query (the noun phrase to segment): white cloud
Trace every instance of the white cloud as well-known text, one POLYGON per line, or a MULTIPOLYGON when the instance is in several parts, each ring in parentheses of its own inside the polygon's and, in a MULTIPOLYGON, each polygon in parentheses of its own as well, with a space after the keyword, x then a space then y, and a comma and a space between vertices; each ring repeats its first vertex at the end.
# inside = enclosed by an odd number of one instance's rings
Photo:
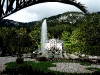
POLYGON ((48 2, 50 3, 44 3, 31 6, 23 9, 5 18, 6 19, 10 19, 21 22, 27 22, 31 21, 40 20, 44 18, 44 17, 48 17, 54 15, 60 14, 68 11, 76 11, 74 10, 81 11, 79 9, 71 5, 64 4, 60 3, 52 3, 48 2))
POLYGON ((77 0, 86 6, 88 11, 91 12, 95 12, 100 11, 99 7, 100 9, 100 0, 77 0))
POLYGON ((38 15, 35 13, 34 12, 30 13, 26 11, 28 9, 25 10, 23 9, 5 18, 6 19, 11 19, 15 21, 23 22, 27 22, 31 21, 38 20, 38 15))
MULTIPOLYGON (((34 5, 23 9, 7 17, 6 18, 6 19, 10 19, 21 22, 26 22, 40 20, 46 17, 48 17, 54 15, 60 14, 68 11, 81 11, 79 9, 74 6, 66 4, 64 4, 56 2, 51 2, 53 3, 49 2, 47 3, 43 3, 34 5)), ((91 0, 93 1, 89 0, 78 0, 79 3, 80 1, 83 5, 84 3, 87 8, 88 6, 87 10, 88 8, 89 12, 93 12, 94 10, 94 12, 99 11, 100 4, 99 6, 100 1, 98 0, 91 0)))

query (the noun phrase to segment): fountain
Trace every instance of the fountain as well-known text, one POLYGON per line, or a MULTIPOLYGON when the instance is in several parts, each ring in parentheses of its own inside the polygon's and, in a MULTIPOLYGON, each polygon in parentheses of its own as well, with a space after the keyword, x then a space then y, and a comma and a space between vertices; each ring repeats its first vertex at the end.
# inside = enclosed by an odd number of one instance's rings
MULTIPOLYGON (((41 49, 42 55, 43 57, 45 53, 46 54, 44 47, 45 43, 47 39, 47 26, 46 19, 45 19, 42 24, 41 35, 41 49)), ((45 56, 46 56, 46 55, 45 54, 45 56)))
POLYGON ((46 19, 45 19, 42 24, 41 35, 41 49, 42 57, 50 58, 54 57, 58 56, 56 57, 62 58, 63 42, 61 40, 52 38, 52 39, 47 40, 47 24, 46 19))

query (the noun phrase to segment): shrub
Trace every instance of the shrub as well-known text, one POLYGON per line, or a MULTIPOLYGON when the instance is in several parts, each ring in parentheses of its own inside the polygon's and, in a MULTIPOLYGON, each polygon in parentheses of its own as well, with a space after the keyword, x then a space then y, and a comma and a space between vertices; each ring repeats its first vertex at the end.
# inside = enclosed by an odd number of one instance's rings
POLYGON ((22 57, 18 57, 17 56, 16 63, 21 64, 25 61, 24 60, 22 57))
POLYGON ((98 58, 97 63, 100 63, 100 59, 99 60, 98 58))
POLYGON ((46 61, 48 59, 45 57, 40 57, 36 59, 39 61, 46 61))

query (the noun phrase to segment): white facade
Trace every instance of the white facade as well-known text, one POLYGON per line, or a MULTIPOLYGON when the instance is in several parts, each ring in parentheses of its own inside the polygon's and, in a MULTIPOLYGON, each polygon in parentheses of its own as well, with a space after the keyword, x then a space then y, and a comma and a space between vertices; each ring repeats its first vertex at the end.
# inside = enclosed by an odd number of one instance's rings
POLYGON ((60 40, 54 39, 50 39, 51 40, 47 40, 45 43, 45 50, 52 50, 50 49, 54 48, 58 50, 62 50, 63 49, 62 45, 63 47, 63 42, 60 40))
POLYGON ((45 43, 45 53, 49 56, 47 57, 52 57, 56 58, 57 57, 62 58, 62 54, 63 46, 63 42, 60 40, 56 39, 52 38, 54 39, 47 40, 45 43))

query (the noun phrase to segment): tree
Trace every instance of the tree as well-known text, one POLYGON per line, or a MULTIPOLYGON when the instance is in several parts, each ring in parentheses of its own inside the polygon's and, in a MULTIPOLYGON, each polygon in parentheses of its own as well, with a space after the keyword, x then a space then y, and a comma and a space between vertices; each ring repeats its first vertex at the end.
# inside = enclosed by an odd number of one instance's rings
POLYGON ((24 49, 27 47, 33 46, 32 45, 31 37, 28 35, 27 30, 26 28, 20 28, 18 32, 17 30, 18 34, 17 32, 17 40, 19 41, 16 42, 17 44, 19 54, 25 52, 24 49))
POLYGON ((7 48, 9 44, 9 34, 10 30, 8 28, 4 27, 3 27, 1 28, 0 28, 2 40, 3 40, 2 49, 2 56, 6 55, 7 53, 8 55, 8 51, 9 52, 7 48))
POLYGON ((0 55, 2 53, 3 45, 3 39, 0 35, 0 55))
POLYGON ((40 45, 40 38, 41 40, 40 36, 41 38, 40 31, 38 30, 34 30, 30 32, 29 35, 31 37, 33 50, 36 50, 40 45))
POLYGON ((79 46, 83 46, 85 44, 86 40, 85 35, 84 37, 85 33, 81 28, 76 28, 72 33, 70 40, 72 44, 77 44, 79 46))
POLYGON ((70 34, 71 36, 70 32, 66 31, 63 31, 62 34, 61 39, 62 39, 64 43, 70 43, 70 34))
POLYGON ((91 13, 93 14, 90 14, 86 16, 86 20, 83 21, 83 23, 81 23, 80 27, 76 28, 72 33, 71 38, 71 42, 74 44, 76 44, 81 47, 81 50, 85 53, 87 53, 93 55, 100 55, 100 54, 94 52, 99 52, 100 50, 99 51, 100 43, 100 28, 99 30, 100 26, 100 15, 96 13, 91 13))

